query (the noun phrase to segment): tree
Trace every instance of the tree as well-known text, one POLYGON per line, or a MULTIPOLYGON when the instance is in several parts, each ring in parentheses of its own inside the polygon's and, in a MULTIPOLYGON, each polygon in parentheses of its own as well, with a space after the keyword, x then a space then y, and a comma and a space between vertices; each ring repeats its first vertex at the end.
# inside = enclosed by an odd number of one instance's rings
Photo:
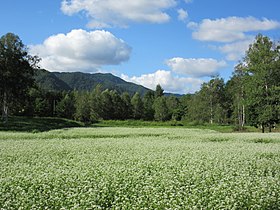
POLYGON ((250 46, 248 51, 247 51, 243 61, 240 65, 242 65, 246 75, 246 84, 245 88, 246 96, 246 103, 248 107, 248 119, 247 117, 249 123, 256 126, 260 125, 262 128, 262 132, 264 132, 264 128, 268 127, 270 132, 273 124, 280 121, 279 111, 280 79, 280 72, 279 68, 280 56, 280 46, 275 44, 266 36, 258 35, 256 38, 254 43, 250 46))
POLYGON ((168 110, 169 112, 166 101, 166 98, 163 96, 156 98, 154 102, 154 108, 155 112, 154 119, 158 121, 165 121, 169 119, 169 115, 168 110))
POLYGON ((187 108, 188 106, 188 111, 187 116, 190 120, 195 121, 200 123, 205 122, 213 124, 214 123, 226 123, 226 112, 227 112, 225 104, 226 101, 225 98, 224 80, 220 78, 216 77, 207 82, 202 84, 200 91, 195 94, 188 103, 187 108))
POLYGON ((197 92, 186 101, 187 105, 184 106, 187 107, 187 110, 184 118, 189 121, 197 123, 203 123, 207 122, 207 124, 210 120, 209 103, 209 101, 205 99, 208 97, 202 89, 204 88, 203 84, 201 90, 197 92))
POLYGON ((75 100, 75 107, 76 111, 74 115, 76 120, 78 120, 85 123, 89 123, 91 120, 90 111, 89 94, 88 92, 74 92, 75 100))
POLYGON ((167 97, 166 101, 168 109, 169 117, 170 118, 174 119, 172 120, 180 121, 184 113, 183 111, 183 107, 181 105, 180 101, 176 96, 172 95, 168 97, 167 97))
POLYGON ((100 84, 99 84, 91 91, 90 96, 89 103, 90 101, 90 117, 92 122, 95 122, 102 118, 102 105, 101 100, 102 88, 100 84))
POLYGON ((123 114, 123 119, 130 119, 132 116, 132 111, 131 98, 128 92, 124 92, 121 96, 121 98, 123 102, 123 111, 122 116, 123 114))
POLYGON ((223 103, 225 98, 224 85, 225 87, 224 80, 221 78, 216 77, 212 79, 207 83, 205 85, 205 93, 206 98, 208 98, 209 105, 210 119, 210 123, 213 124, 214 122, 217 123, 223 123, 225 120, 225 110, 223 109, 224 105, 223 103))
POLYGON ((34 97, 34 104, 33 109, 34 107, 34 112, 33 112, 35 116, 43 117, 47 117, 51 115, 49 114, 52 113, 52 105, 47 98, 47 94, 46 92, 41 90, 38 90, 35 92, 32 93, 37 95, 33 95, 34 97))
POLYGON ((238 129, 239 130, 243 130, 245 125, 246 119, 246 111, 245 96, 245 92, 246 76, 243 65, 242 64, 238 64, 235 68, 235 70, 233 74, 233 77, 227 82, 226 87, 226 94, 229 102, 228 107, 228 116, 233 122, 233 123, 237 125, 238 129))
POLYGON ((159 83, 156 87, 155 94, 155 98, 156 98, 160 97, 164 95, 164 93, 163 95, 164 91, 160 85, 159 83))
POLYGON ((190 102, 195 95, 196 94, 185 94, 187 95, 182 95, 184 96, 180 97, 179 101, 180 100, 182 115, 182 119, 187 120, 188 120, 187 117, 188 119, 189 108, 190 102))
POLYGON ((107 120, 109 120, 113 118, 114 112, 114 107, 111 93, 110 92, 107 88, 106 90, 101 93, 101 106, 102 112, 101 112, 102 114, 101 115, 102 119, 107 120))
POLYGON ((57 103, 56 110, 57 116, 69 119, 73 119, 73 118, 75 111, 74 97, 72 93, 66 93, 62 99, 57 103))
POLYGON ((22 42, 18 36, 12 33, 8 33, 0 38, 0 94, 2 109, 2 118, 6 123, 8 119, 9 106, 14 103, 20 103, 25 97, 27 95, 28 89, 34 85, 34 81, 33 77, 34 73, 34 69, 39 61, 38 57, 29 55, 26 46, 22 42))
POLYGON ((151 91, 147 91, 149 92, 146 92, 143 99, 144 111, 144 120, 153 120, 154 118, 154 113, 155 113, 153 105, 154 101, 154 93, 151 91))
POLYGON ((56 114, 56 108, 57 102, 61 100, 61 97, 59 93, 54 92, 50 92, 40 89, 39 89, 34 92, 33 91, 34 102, 34 113, 36 116, 51 117, 55 116, 56 114))
POLYGON ((114 91, 110 91, 111 97, 112 98, 113 112, 111 118, 111 119, 116 120, 122 120, 124 119, 123 114, 126 110, 122 109, 124 108, 124 103, 121 97, 117 92, 115 89, 114 91))
POLYGON ((132 98, 131 101, 132 108, 133 118, 134 119, 138 120, 142 118, 143 116, 143 112, 144 108, 142 100, 139 93, 137 91, 132 98))

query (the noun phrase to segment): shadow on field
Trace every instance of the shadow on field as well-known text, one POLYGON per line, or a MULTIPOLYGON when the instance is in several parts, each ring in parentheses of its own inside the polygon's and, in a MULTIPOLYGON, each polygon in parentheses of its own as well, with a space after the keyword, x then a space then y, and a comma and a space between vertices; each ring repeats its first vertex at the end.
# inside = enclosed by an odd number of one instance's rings
POLYGON ((11 131, 32 132, 42 132, 57 129, 69 128, 74 127, 81 127, 85 126, 81 123, 74 121, 65 119, 57 118, 44 118, 14 117, 10 117, 8 123, 4 124, 4 123, 0 121, 0 131, 11 131))

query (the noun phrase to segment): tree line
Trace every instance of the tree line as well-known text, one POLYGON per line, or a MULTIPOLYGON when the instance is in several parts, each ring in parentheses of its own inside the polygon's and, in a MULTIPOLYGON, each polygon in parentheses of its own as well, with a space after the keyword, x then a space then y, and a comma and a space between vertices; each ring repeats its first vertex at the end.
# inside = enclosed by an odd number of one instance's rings
POLYGON ((169 96, 164 96, 164 90, 158 84, 155 91, 149 91, 143 96, 136 92, 133 96, 126 93, 120 93, 115 90, 103 90, 101 85, 96 86, 92 91, 82 91, 52 92, 43 90, 35 83, 34 76, 39 61, 38 57, 29 55, 27 49, 18 36, 8 33, 0 38, 0 90, 2 113, 2 118, 5 123, 8 115, 43 116, 60 117, 78 120, 86 123, 90 123, 102 120, 124 120, 128 119, 158 121, 164 121, 171 120, 178 121, 182 120, 199 124, 205 123, 216 124, 229 124, 236 125, 237 129, 243 129, 246 124, 261 127, 263 132, 266 126, 270 131, 280 120, 280 45, 272 41, 267 37, 259 34, 249 48, 244 57, 235 67, 232 77, 226 82, 218 76, 212 77, 210 81, 202 84, 201 89, 194 94, 187 94, 181 97, 169 96))
POLYGON ((51 92, 43 90, 39 88, 32 88, 29 93, 25 105, 21 107, 20 111, 16 111, 18 114, 30 116, 49 117, 59 117, 78 120, 87 123, 92 123, 101 120, 125 120, 129 119, 140 120, 148 120, 165 121, 173 119, 177 121, 181 120, 183 116, 183 110, 179 99, 174 96, 165 97, 163 93, 164 91, 159 84, 156 88, 156 91, 148 91, 143 97, 137 92, 132 96, 125 92, 121 94, 114 90, 102 90, 102 85, 98 85, 91 91, 75 91, 51 92))

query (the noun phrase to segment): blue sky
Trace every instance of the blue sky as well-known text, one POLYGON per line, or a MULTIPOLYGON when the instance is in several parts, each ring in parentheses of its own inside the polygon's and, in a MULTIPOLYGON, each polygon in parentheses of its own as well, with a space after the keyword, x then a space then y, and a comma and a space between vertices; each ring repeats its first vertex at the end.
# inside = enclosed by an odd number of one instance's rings
POLYGON ((182 93, 194 92, 199 89, 202 82, 207 81, 214 75, 218 74, 226 80, 230 77, 235 65, 242 57, 249 44, 253 42, 255 36, 259 33, 269 36, 273 40, 280 41, 280 17, 279 13, 280 1, 275 0, 139 0, 28 0, 10 0, 1 2, 0 13, 0 36, 10 32, 16 33, 29 48, 31 54, 38 55, 42 58, 41 67, 51 71, 77 71, 93 73, 98 72, 110 72, 126 80, 140 84, 153 89, 159 83, 167 92, 182 93))

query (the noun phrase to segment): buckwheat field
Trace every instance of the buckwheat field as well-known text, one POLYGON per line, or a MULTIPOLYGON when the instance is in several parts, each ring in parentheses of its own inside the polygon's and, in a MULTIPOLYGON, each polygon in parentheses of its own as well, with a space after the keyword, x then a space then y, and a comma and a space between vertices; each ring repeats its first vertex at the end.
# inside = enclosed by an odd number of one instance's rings
POLYGON ((71 128, 73 129, 56 130, 40 133, 22 133, 0 132, 0 209, 280 209, 280 134, 234 133, 224 134, 209 130, 174 128, 71 128))

